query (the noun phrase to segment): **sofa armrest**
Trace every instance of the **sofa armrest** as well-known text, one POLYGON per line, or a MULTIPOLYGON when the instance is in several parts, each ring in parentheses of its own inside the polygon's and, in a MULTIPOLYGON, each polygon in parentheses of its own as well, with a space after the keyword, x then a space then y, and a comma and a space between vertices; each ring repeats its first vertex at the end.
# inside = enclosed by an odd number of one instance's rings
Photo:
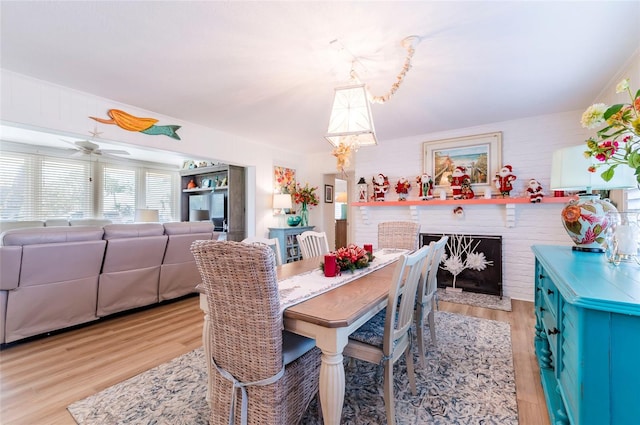
POLYGON ((0 246, 0 290, 10 290, 18 288, 22 252, 22 246, 0 246))

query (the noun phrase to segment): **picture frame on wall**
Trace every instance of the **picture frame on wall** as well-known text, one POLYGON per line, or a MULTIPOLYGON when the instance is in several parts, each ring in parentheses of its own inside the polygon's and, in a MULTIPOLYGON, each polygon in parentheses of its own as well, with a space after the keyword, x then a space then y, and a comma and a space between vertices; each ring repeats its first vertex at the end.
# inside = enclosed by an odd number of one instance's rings
POLYGON ((476 190, 483 188, 489 188, 495 192, 492 182, 494 174, 501 169, 502 132, 489 133, 462 137, 431 141, 423 143, 424 166, 423 170, 432 177, 435 188, 448 188, 450 184, 448 178, 456 167, 461 166, 466 167, 467 173, 470 177, 472 186, 476 190))
POLYGON ((332 185, 325 184, 324 187, 324 192, 325 200, 324 198, 325 203, 333 203, 334 193, 334 186, 332 185))

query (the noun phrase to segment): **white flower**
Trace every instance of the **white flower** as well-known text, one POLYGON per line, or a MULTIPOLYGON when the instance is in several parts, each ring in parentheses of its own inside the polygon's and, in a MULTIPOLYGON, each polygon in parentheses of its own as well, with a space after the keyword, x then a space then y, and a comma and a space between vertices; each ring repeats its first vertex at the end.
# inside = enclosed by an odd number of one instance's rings
POLYGON ((627 91, 629 88, 629 80, 628 78, 623 80, 616 85, 616 93, 621 93, 627 91))
POLYGON ((484 253, 480 252, 480 253, 474 252, 468 254, 466 261, 467 267, 479 271, 484 270, 487 265, 492 265, 492 261, 487 261, 484 253))
POLYGON ((581 123, 583 127, 588 128, 594 128, 604 121, 604 113, 608 108, 606 104, 602 103, 598 103, 591 106, 584 112, 581 119, 581 123))
POLYGON ((458 256, 453 255, 445 260, 443 263, 444 264, 444 268, 452 274, 457 275, 462 272, 465 268, 464 264, 458 256))

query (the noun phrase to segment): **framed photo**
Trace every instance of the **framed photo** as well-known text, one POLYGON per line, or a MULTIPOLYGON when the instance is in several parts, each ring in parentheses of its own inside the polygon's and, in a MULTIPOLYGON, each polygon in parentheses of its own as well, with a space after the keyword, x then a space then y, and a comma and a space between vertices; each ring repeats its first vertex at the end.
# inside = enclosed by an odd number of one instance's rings
POLYGON ((493 175, 501 169, 501 152, 502 132, 484 134, 426 142, 423 144, 424 152, 424 172, 431 176, 435 187, 446 188, 450 186, 448 178, 456 167, 461 166, 466 167, 467 173, 471 179, 472 188, 476 189, 488 187, 495 191, 492 182, 493 175))
POLYGON ((333 203, 334 193, 334 186, 332 185, 324 185, 325 203, 333 203))

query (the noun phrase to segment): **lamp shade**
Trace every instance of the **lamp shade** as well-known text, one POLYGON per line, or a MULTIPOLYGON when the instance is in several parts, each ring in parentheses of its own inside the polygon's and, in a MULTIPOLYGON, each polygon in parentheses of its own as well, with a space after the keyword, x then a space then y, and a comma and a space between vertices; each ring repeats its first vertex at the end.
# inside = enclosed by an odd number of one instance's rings
POLYGON ((159 210, 155 209, 136 209, 135 216, 135 222, 159 222, 159 210))
POLYGON ((193 222, 198 221, 209 221, 210 217, 210 211, 206 209, 192 209, 194 210, 190 210, 189 219, 189 221, 193 222))
POLYGON ((288 209, 292 208, 292 202, 291 195, 289 194, 274 194, 273 199, 273 209, 288 209))
POLYGON ((584 157, 586 146, 582 143, 581 145, 564 148, 558 150, 553 153, 550 188, 553 190, 561 190, 578 191, 585 190, 589 193, 593 190, 599 190, 620 189, 636 187, 636 182, 635 177, 631 168, 627 166, 620 166, 616 167, 613 178, 607 182, 600 176, 600 172, 589 172, 588 168, 593 165, 597 165, 597 159, 584 157))
POLYGON ((370 106, 364 84, 355 84, 336 88, 334 100, 327 133, 325 137, 331 144, 337 147, 342 143, 345 144, 359 146, 375 145, 377 144, 370 106))

